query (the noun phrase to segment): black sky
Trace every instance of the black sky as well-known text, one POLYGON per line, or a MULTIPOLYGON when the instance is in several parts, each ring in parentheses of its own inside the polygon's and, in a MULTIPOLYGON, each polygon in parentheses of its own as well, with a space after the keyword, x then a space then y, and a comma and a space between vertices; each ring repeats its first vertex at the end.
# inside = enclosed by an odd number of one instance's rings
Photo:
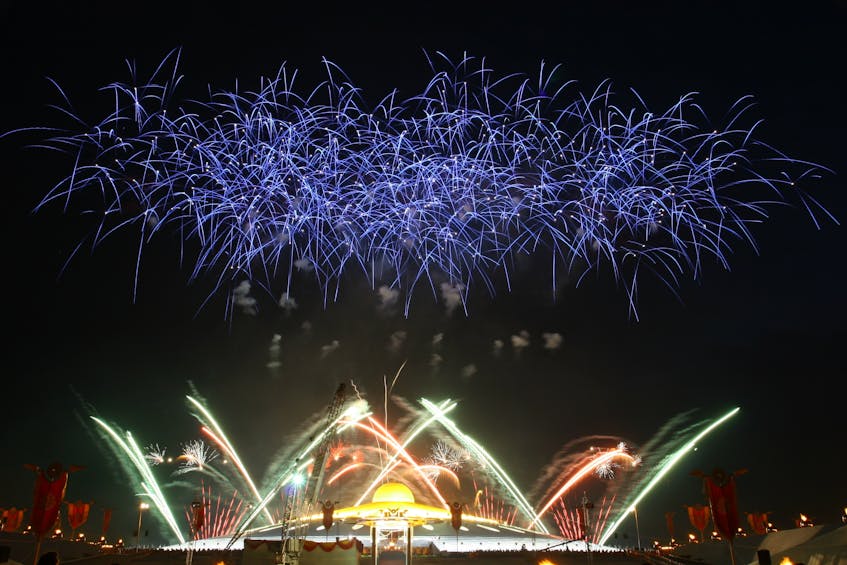
MULTIPOLYGON (((29 214, 44 192, 70 170, 70 161, 23 148, 33 137, 10 135, 1 140, 5 190, 10 195, 5 232, 7 309, 0 506, 29 505, 33 476, 22 464, 46 465, 54 460, 88 467, 71 477, 68 496, 116 508, 114 528, 130 535, 137 499, 82 423, 79 397, 148 441, 173 446, 196 437, 196 426, 182 403, 190 380, 208 400, 254 469, 262 470, 286 429, 327 404, 337 381, 355 379, 378 405, 384 376, 390 377, 407 361, 393 392, 413 401, 420 397, 460 399, 456 421, 506 462, 518 483, 528 488, 561 446, 578 437, 608 433, 642 445, 674 415, 694 408, 708 418, 740 405, 741 413, 700 447, 639 510, 643 537, 664 535, 664 512, 676 510, 682 527, 682 505, 703 502, 693 468, 749 469, 738 485, 741 511, 771 511, 776 524, 787 528, 801 511, 824 523, 834 523, 847 502, 844 447, 844 229, 827 220, 818 230, 801 209, 779 209, 755 231, 760 253, 740 244, 731 254, 731 272, 710 265, 701 281, 683 281, 679 300, 658 285, 642 284, 638 322, 629 317, 624 293, 608 280, 588 280, 552 301, 545 277, 531 270, 519 274, 511 293, 474 292, 467 317, 420 295, 408 319, 378 314, 376 295, 354 287, 325 309, 307 290, 297 297, 300 306, 289 317, 256 289, 260 315, 226 318, 220 297, 200 310, 206 286, 187 284, 188 271, 179 265, 175 241, 162 239, 147 252, 138 295, 133 303, 134 245, 130 238, 119 238, 77 256, 60 276, 63 263, 82 235, 78 220, 57 213, 29 214), (282 334, 281 371, 268 371, 269 347, 274 334, 282 334), (429 366, 433 334, 444 333, 439 371, 429 366), (518 355, 508 346, 509 338, 525 329, 532 344, 518 355), (541 332, 558 332, 565 338, 559 350, 543 350, 541 332), (386 350, 390 334, 403 330, 408 336, 399 354, 386 350), (501 358, 490 354, 495 338, 507 342, 501 358), (336 339, 339 349, 322 359, 320 348, 336 339), (476 373, 462 378, 462 369, 473 363, 476 373)), ((842 222, 845 216, 844 100, 845 2, 797 2, 789 8, 764 3, 650 2, 555 3, 521 2, 498 8, 493 4, 432 3, 358 6, 235 4, 214 8, 204 3, 63 4, 7 3, 2 6, 3 131, 52 123, 48 104, 59 102, 46 77, 55 79, 84 113, 102 85, 127 79, 126 58, 150 72, 171 49, 180 47, 187 88, 225 88, 275 73, 283 62, 302 71, 304 87, 322 78, 321 56, 336 62, 369 95, 380 97, 396 86, 402 94, 419 91, 429 77, 423 50, 484 56, 495 71, 536 73, 542 60, 563 65, 561 73, 586 90, 609 78, 621 93, 632 87, 659 111, 690 91, 718 119, 736 99, 751 93, 758 102, 753 114, 764 119, 758 136, 793 157, 817 162, 836 171, 808 188, 842 222)))

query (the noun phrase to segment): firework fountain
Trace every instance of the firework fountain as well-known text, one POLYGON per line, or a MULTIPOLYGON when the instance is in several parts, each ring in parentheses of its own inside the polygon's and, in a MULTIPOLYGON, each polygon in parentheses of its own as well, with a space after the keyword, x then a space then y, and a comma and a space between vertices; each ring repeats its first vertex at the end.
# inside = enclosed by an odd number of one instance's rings
POLYGON ((101 433, 108 440, 108 445, 124 468, 133 485, 139 490, 140 494, 151 501, 160 518, 165 522, 180 543, 185 543, 185 539, 168 503, 163 490, 151 469, 146 456, 134 439, 131 432, 126 431, 123 437, 114 427, 103 420, 94 416, 91 416, 101 433))
MULTIPOLYGON (((211 485, 201 484, 201 492, 198 502, 206 509, 204 513, 205 519, 200 529, 194 533, 197 539, 216 537, 224 537, 232 534, 246 515, 248 507, 243 498, 235 491, 227 500, 220 494, 214 495, 211 485)), ((185 511, 186 522, 191 523, 194 518, 191 508, 187 507, 185 511)))
MULTIPOLYGON (((323 434, 336 427, 338 439, 326 461, 327 480, 323 488, 325 497, 364 500, 369 492, 387 480, 400 480, 418 492, 415 498, 447 508, 449 497, 465 498, 475 513, 509 526, 526 526, 540 533, 549 533, 546 523, 549 518, 563 536, 575 538, 580 526, 574 510, 565 502, 568 496, 591 481, 603 489, 591 532, 582 532, 591 543, 603 545, 621 523, 699 441, 738 412, 737 408, 717 419, 688 423, 689 414, 680 414, 669 422, 635 456, 631 447, 609 435, 571 441, 538 480, 546 485, 536 505, 532 504, 498 462, 445 415, 457 407, 457 402, 448 399, 437 403, 420 398, 421 410, 402 402, 412 413, 405 427, 391 431, 372 416, 363 401, 356 404, 323 429, 311 427, 300 445, 294 447, 288 464, 270 472, 257 500, 254 492, 243 498, 235 484, 246 484, 247 466, 213 466, 219 453, 199 439, 184 443, 174 475, 196 472, 211 482, 201 482, 198 502, 209 508, 210 525, 193 536, 241 536, 266 531, 277 524, 270 506, 284 502, 284 489, 309 472, 312 452, 323 434), (252 525, 262 513, 270 518, 266 525, 252 525), (212 483, 230 500, 212 496, 212 483), (419 446, 428 446, 428 455, 418 458, 419 446), (578 447, 590 439, 593 443, 589 449, 578 447)), ((161 486, 152 469, 166 464, 165 449, 151 443, 146 454, 138 447, 130 431, 123 434, 100 418, 91 416, 102 436, 138 491, 151 502, 154 511, 182 545, 186 541, 165 492, 180 485, 161 486)), ((200 430, 208 430, 206 423, 213 422, 220 437, 224 431, 204 403, 189 403, 193 410, 203 406, 200 430)), ((236 453, 235 446, 226 439, 224 454, 236 453)))
POLYGON ((438 422, 444 426, 461 444, 467 451, 474 454, 482 464, 489 469, 499 485, 505 489, 516 503, 531 525, 537 526, 542 533, 550 533, 542 522, 535 520, 536 515, 528 501, 496 460, 475 440, 462 432, 454 422, 448 418, 438 406, 426 399, 422 399, 421 402, 427 410, 431 412, 438 422))
POLYGON ((556 483, 563 483, 547 501, 543 503, 533 519, 533 523, 540 523, 541 519, 548 510, 577 484, 592 473, 607 477, 616 459, 625 459, 629 464, 633 464, 638 460, 626 452, 626 446, 621 444, 614 448, 606 450, 594 450, 582 460, 565 468, 556 483))
MULTIPOLYGON (((256 502, 261 503, 262 498, 253 480, 234 448, 209 410, 201 401, 191 396, 185 397, 192 407, 196 409, 194 415, 202 425, 201 432, 214 441, 237 467, 245 483, 249 488, 250 492, 255 496, 256 502)), ((265 515, 269 523, 273 521, 269 512, 265 511, 265 515)))
POLYGON ((627 516, 635 510, 638 503, 642 500, 654 489, 673 467, 681 461, 685 455, 694 449, 699 442, 737 413, 741 409, 736 407, 716 419, 697 423, 683 429, 679 429, 677 421, 683 421, 688 414, 682 414, 670 422, 665 427, 647 447, 647 451, 651 452, 656 463, 648 468, 648 472, 642 475, 639 480, 630 484, 630 491, 624 503, 618 511, 612 523, 604 530, 600 540, 601 544, 605 543, 627 516), (666 438, 665 434, 674 431, 674 437, 666 438))

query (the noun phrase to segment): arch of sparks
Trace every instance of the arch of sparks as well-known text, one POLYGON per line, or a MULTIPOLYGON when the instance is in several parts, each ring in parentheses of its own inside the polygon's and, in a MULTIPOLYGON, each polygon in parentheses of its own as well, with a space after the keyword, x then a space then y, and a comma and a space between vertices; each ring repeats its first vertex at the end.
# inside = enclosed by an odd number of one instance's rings
MULTIPOLYGON (((201 478, 202 499, 212 502, 212 484, 219 493, 215 506, 221 515, 211 517, 207 529, 195 532, 196 539, 267 536, 279 532, 281 510, 299 488, 313 463, 313 451, 323 435, 334 431, 337 436, 325 465, 327 479, 321 487, 320 499, 342 501, 337 517, 342 522, 366 524, 381 511, 384 497, 412 503, 408 511, 422 510, 424 522, 449 522, 451 505, 461 503, 464 519, 480 528, 558 537, 548 526, 553 521, 562 537, 573 539, 577 532, 572 515, 580 505, 572 500, 576 490, 602 492, 603 503, 592 520, 590 542, 603 545, 637 504, 706 436, 738 412, 738 407, 716 419, 699 421, 682 428, 684 418, 674 418, 674 438, 636 455, 624 442, 577 451, 548 480, 546 492, 533 504, 493 456, 445 416, 458 405, 450 398, 436 403, 422 398, 400 429, 392 430, 375 418, 361 397, 331 423, 309 425, 300 439, 291 441, 289 454, 271 466, 260 484, 251 477, 245 465, 221 465, 215 458, 217 449, 229 462, 237 459, 237 451, 205 403, 192 395, 186 404, 200 423, 201 434, 213 426, 218 434, 206 435, 213 443, 201 450, 196 442, 183 453, 177 474, 197 473, 201 478), (228 493, 230 500, 222 504, 220 493, 228 493), (430 452, 422 457, 421 446, 430 452)), ((124 468, 133 486, 151 501, 154 514, 181 544, 185 541, 184 529, 174 520, 172 508, 153 468, 165 465, 164 450, 145 453, 129 431, 123 433, 99 417, 92 417, 98 431, 124 468)), ((322 515, 307 507, 304 515, 295 517, 301 528, 321 522, 322 515)), ((186 510, 189 525, 192 515, 186 510)), ((612 442, 608 437, 599 444, 612 442)))

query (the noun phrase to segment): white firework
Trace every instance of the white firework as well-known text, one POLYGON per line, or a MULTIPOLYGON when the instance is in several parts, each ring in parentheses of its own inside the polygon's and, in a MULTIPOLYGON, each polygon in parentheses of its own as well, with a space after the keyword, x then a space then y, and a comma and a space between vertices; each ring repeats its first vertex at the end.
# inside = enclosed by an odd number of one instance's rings
POLYGON ((444 441, 439 440, 432 446, 430 454, 427 459, 429 463, 447 468, 455 472, 459 470, 467 459, 467 454, 460 450, 455 449, 444 441))
POLYGON ((150 444, 147 448, 147 452, 144 457, 151 466, 156 466, 165 463, 165 448, 160 448, 159 444, 150 444))
POLYGON ((595 470, 596 475, 601 478, 606 479, 610 479, 614 478, 615 474, 615 468, 619 466, 611 462, 606 462, 597 466, 595 470))
POLYGON ((441 472, 439 468, 436 463, 429 462, 428 465, 422 468, 422 472, 430 481, 435 482, 437 481, 439 477, 441 472))
POLYGON ((193 440, 183 444, 182 454, 179 458, 181 463, 178 473, 186 473, 193 470, 201 470, 209 463, 218 457, 218 452, 201 440, 193 440))

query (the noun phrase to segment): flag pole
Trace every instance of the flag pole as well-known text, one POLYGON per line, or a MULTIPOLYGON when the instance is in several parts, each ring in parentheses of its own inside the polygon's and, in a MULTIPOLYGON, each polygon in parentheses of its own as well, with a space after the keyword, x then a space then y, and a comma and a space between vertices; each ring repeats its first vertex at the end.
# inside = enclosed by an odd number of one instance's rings
POLYGON ((41 546, 42 542, 43 534, 36 535, 35 551, 34 552, 33 565, 37 565, 38 560, 41 546))

